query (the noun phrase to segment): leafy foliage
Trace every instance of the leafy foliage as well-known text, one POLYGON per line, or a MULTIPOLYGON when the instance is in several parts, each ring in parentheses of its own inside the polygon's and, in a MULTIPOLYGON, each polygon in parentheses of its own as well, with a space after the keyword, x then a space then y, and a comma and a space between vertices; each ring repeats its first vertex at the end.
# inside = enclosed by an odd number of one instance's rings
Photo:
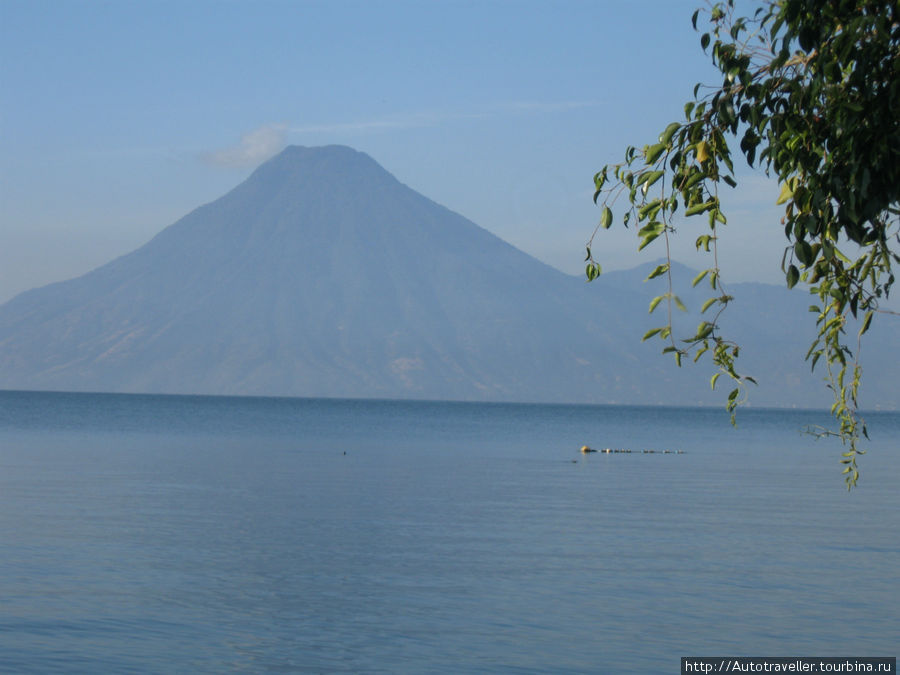
MULTIPOLYGON (((698 325, 695 333, 677 342, 672 332, 672 310, 685 308, 673 291, 670 264, 659 265, 647 278, 666 277, 668 290, 651 301, 650 313, 666 301, 667 323, 644 334, 643 339, 660 338, 679 366, 685 356, 697 360, 708 352, 718 370, 710 382, 713 388, 723 373, 733 384, 725 404, 733 416, 753 378, 736 370, 740 346, 720 333, 719 317, 733 298, 724 290, 718 259, 718 228, 728 223, 718 195, 721 185, 737 187, 731 144, 737 144, 747 163, 777 178, 781 188, 776 203, 786 207, 782 221, 787 242, 782 262, 788 288, 803 283, 817 300, 810 308, 819 331, 806 356, 813 369, 822 362, 835 401, 831 409, 839 428, 822 434, 839 436, 847 448, 842 459, 848 489, 857 483, 860 435, 869 437, 858 409, 860 341, 891 289, 900 233, 900 4, 893 0, 770 0, 750 18, 735 16, 732 0, 708 7, 709 30, 701 34, 700 43, 724 78, 718 87, 695 86, 692 98, 684 107, 684 120, 670 123, 652 145, 626 148, 623 162, 606 166, 594 176, 594 201, 602 206, 601 220, 587 246, 587 278, 591 281, 601 273, 591 249, 597 233, 613 224, 617 202, 624 199, 623 225, 635 224, 642 249, 661 239, 668 259, 674 218, 702 218, 707 226, 694 244, 712 256, 711 266, 692 280, 695 286, 705 280, 713 292, 701 310, 710 317, 698 325), (854 317, 861 324, 852 345, 848 329, 854 317)), ((692 17, 696 30, 700 9, 692 17)))

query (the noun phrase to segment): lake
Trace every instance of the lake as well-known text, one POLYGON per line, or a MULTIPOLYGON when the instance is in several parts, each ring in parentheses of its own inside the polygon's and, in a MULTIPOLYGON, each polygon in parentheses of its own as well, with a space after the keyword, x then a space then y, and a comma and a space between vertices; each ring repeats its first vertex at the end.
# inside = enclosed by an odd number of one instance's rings
POLYGON ((860 484, 848 494, 840 474, 840 444, 800 433, 808 424, 829 424, 827 412, 741 409, 735 430, 723 409, 0 392, 0 672, 198 672, 497 673, 679 672, 681 656, 895 656, 900 639, 900 413, 869 413, 870 452, 862 458, 860 484), (632 453, 581 455, 583 445, 632 449, 632 453))

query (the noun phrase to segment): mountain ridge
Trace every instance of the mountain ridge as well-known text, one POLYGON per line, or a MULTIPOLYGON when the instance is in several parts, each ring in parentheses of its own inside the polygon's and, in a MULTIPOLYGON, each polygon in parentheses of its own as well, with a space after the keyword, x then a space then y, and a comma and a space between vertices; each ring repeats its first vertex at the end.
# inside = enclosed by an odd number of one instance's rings
MULTIPOLYGON (((458 214, 407 187, 366 154, 342 146, 290 147, 264 164, 227 194, 188 213, 141 247, 77 278, 24 292, 0 307, 0 388, 159 393, 236 394, 528 401, 655 403, 690 392, 693 403, 720 403, 720 395, 708 392, 708 370, 696 368, 680 372, 651 345, 638 343, 648 318, 646 296, 653 282, 635 287, 628 274, 607 273, 591 285, 535 259, 458 214)), ((787 394, 810 396, 813 388, 798 375, 800 384, 762 396, 762 400, 788 404, 787 394)))

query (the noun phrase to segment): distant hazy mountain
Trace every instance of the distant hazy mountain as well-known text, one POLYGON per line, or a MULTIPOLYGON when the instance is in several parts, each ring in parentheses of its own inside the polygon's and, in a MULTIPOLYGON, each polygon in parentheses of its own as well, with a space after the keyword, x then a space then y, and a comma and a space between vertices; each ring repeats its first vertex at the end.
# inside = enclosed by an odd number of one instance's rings
MULTIPOLYGON (((26 292, 0 307, 0 388, 97 391, 545 401, 655 403, 721 403, 723 395, 708 391, 709 367, 675 368, 654 343, 639 344, 639 336, 654 322, 645 309, 659 287, 642 283, 646 270, 609 274, 591 285, 549 267, 400 183, 368 156, 343 146, 314 148, 291 147, 260 167, 243 183, 223 197, 188 214, 139 249, 79 278, 26 292)), ((746 364, 762 381, 752 400, 757 405, 825 405, 820 378, 799 365, 811 335, 804 294, 764 285, 739 285, 732 289, 739 303, 731 313, 745 343, 746 364)), ((865 384, 879 395, 871 404, 897 408, 896 365, 891 361, 886 375, 865 384)))

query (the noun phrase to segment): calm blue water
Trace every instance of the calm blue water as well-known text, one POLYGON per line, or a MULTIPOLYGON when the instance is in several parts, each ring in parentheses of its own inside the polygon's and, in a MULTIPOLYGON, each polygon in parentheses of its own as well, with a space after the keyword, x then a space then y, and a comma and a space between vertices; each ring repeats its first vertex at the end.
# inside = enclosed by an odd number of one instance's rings
POLYGON ((839 445, 799 434, 805 424, 829 422, 822 413, 744 410, 734 431, 722 410, 201 397, 172 397, 0 392, 0 672, 677 672, 686 655, 895 656, 900 642, 900 414, 870 414, 871 452, 863 458, 860 486, 848 495, 839 472, 839 445), (684 450, 684 454, 580 455, 583 445, 684 450))

